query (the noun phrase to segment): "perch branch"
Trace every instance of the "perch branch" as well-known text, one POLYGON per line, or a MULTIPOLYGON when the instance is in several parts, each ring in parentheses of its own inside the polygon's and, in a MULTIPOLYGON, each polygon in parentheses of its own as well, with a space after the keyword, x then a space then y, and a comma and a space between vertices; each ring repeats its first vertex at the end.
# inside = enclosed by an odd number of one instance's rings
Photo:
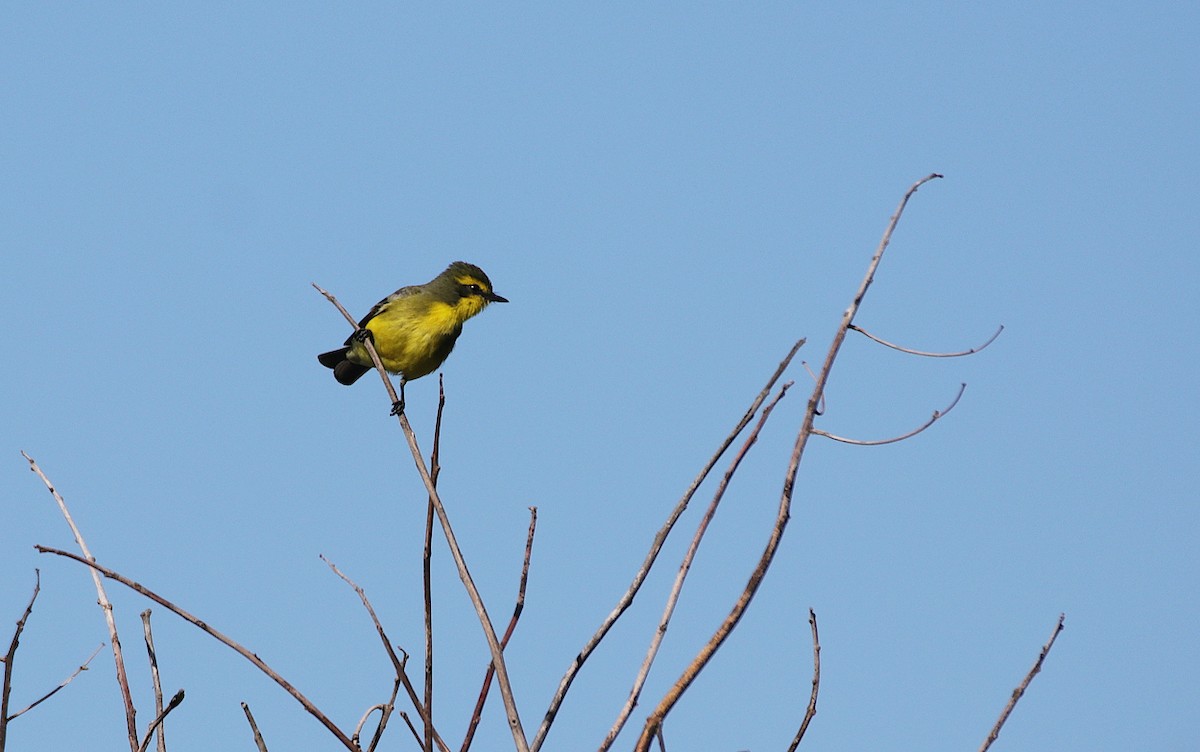
POLYGON ((96 562, 66 551, 35 544, 35 549, 41 553, 48 553, 74 560, 91 568, 105 577, 118 582, 169 610, 236 652, 269 677, 301 704, 303 708, 329 730, 346 748, 355 752, 360 752, 346 734, 298 690, 251 651, 190 613, 140 584, 96 562))
MULTIPOLYGON (((100 577, 93 568, 91 573, 98 596, 98 601, 106 620, 109 631, 110 643, 114 656, 117 681, 124 706, 127 735, 132 752, 138 752, 138 743, 136 723, 136 710, 133 703, 124 662, 122 649, 117 631, 112 605, 107 596, 100 577)), ((82 535, 71 516, 63 498, 32 457, 22 451, 22 455, 28 461, 31 470, 38 475, 54 498, 61 512, 68 524, 85 559, 89 561, 95 560, 90 552, 82 535)))
POLYGON ((967 384, 963 383, 954 399, 945 409, 933 412, 931 418, 922 425, 915 429, 902 435, 886 439, 872 441, 851 439, 835 435, 820 429, 812 428, 811 432, 839 442, 861 446, 879 446, 899 442, 921 433, 947 414, 956 406, 965 390, 967 384))
MULTIPOLYGON (((530 752, 530 746, 523 729, 513 693, 507 668, 497 634, 469 570, 450 523, 448 516, 428 470, 414 432, 406 414, 397 408, 400 402, 390 379, 380 360, 372 340, 368 337, 363 342, 383 382, 393 405, 393 413, 398 419, 418 471, 434 506, 446 540, 460 577, 477 614, 491 654, 501 695, 505 706, 509 728, 514 740, 517 752, 530 752)), ((354 321, 331 294, 314 284, 315 288, 341 311, 348 321, 354 321)))
POLYGON ((980 748, 979 752, 986 752, 997 738, 1003 726, 1033 679, 1040 671, 1045 660, 1064 626, 1065 614, 1061 614, 1048 641, 1042 648, 1036 661, 1019 686, 1014 690, 1008 703, 986 739, 980 748))
POLYGON ((857 326, 852 324, 849 328, 862 334, 872 340, 887 347, 909 354, 927 357, 940 358, 961 357, 971 355, 979 352, 986 348, 997 339, 1004 329, 1002 324, 989 339, 982 344, 964 351, 944 353, 923 351, 907 348, 884 340, 857 326))

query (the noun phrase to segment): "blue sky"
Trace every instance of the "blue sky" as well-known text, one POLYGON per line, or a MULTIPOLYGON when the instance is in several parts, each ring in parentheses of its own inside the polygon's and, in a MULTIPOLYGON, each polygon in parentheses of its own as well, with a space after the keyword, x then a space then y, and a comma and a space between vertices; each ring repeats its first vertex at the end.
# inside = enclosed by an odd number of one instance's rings
MULTIPOLYGON (((106 637, 90 580, 80 566, 34 553, 33 543, 71 547, 69 531, 18 451, 32 454, 63 492, 98 559, 170 597, 253 649, 346 727, 390 690, 390 668, 355 597, 317 558, 322 552, 365 587, 395 641, 420 654, 423 490, 377 381, 341 388, 313 358, 346 337, 345 322, 309 285, 317 281, 358 315, 397 286, 427 281, 455 258, 480 264, 510 302, 473 319, 447 364, 442 495, 495 620, 511 612, 530 504, 540 515, 525 614, 507 654, 526 728, 532 733, 569 662, 625 589, 659 523, 797 337, 809 338, 800 358, 819 363, 897 200, 911 183, 934 170, 946 175, 913 198, 857 323, 919 350, 965 350, 1006 325, 995 345, 968 359, 920 360, 851 337, 829 383, 823 430, 876 439, 908 431, 969 384, 955 412, 915 440, 876 449, 811 442, 782 551, 745 620, 666 724, 669 750, 785 749, 803 713, 811 670, 807 608, 817 610, 824 658, 820 709, 802 749, 976 749, 1063 611, 1067 630, 993 749, 1182 749, 1192 742, 1200 688, 1198 567, 1195 211, 1200 154, 1199 10, 1188 4, 539 4, 424 8, 394 4, 130 4, 101 8, 45 2, 0 10, 0 277, 5 397, 0 418, 0 618, 17 619, 40 566, 43 590, 17 653, 15 707, 55 685, 106 637)), ((640 710, 618 749, 726 613, 764 545, 809 382, 795 366, 796 389, 781 404, 730 490, 698 559, 640 710)), ((243 660, 161 609, 154 615, 164 685, 188 694, 167 725, 172 751, 252 748, 238 702, 251 703, 270 749, 340 749, 319 725, 243 660)), ((594 749, 621 707, 700 509, 691 509, 632 609, 585 668, 552 731, 547 750, 594 749)), ((10 749, 123 749, 124 725, 108 652, 66 690, 10 727, 10 749)), ((447 739, 460 739, 488 653, 444 548, 436 549, 437 721, 447 739)), ((142 723, 152 714, 137 615, 147 602, 111 585, 142 723)), ((432 376, 409 386, 409 415, 428 449, 438 386, 432 376)), ((511 745, 494 695, 475 749, 511 745)), ((398 727, 386 749, 409 748, 398 727)))

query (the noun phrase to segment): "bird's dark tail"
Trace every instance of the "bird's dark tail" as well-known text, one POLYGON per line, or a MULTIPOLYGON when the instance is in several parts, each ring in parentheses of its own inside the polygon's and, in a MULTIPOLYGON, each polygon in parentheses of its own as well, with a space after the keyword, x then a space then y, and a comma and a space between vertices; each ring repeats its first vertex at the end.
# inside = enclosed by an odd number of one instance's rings
POLYGON ((335 378, 342 385, 350 385, 354 383, 363 375, 372 369, 368 366, 363 366, 349 360, 345 357, 351 348, 345 347, 318 355, 318 361, 327 368, 333 369, 335 378))

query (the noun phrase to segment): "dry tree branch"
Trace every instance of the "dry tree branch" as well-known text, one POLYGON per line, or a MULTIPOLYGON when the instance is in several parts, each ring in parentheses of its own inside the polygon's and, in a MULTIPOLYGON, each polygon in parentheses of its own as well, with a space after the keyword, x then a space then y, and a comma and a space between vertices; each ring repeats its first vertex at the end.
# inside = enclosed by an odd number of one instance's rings
POLYGON ((384 706, 381 716, 380 721, 377 725, 371 740, 366 749, 366 752, 374 752, 378 745, 386 728, 388 722, 392 713, 395 709, 395 704, 401 684, 401 680, 397 677, 393 682, 393 688, 389 700, 384 706))
POLYGON ((9 646, 3 658, 4 668, 2 684, 0 688, 0 752, 5 749, 8 717, 8 709, 10 700, 13 665, 21 634, 30 615, 37 597, 40 592, 40 570, 35 568, 35 585, 28 603, 22 615, 18 620, 9 646))
MULTIPOLYGON (((380 360, 372 339, 368 336, 363 341, 392 401, 393 409, 404 434, 418 471, 434 506, 461 580, 474 607, 490 650, 501 695, 504 702, 509 726, 517 752, 530 752, 530 747, 522 726, 502 650, 493 624, 487 612, 486 607, 470 573, 442 502, 425 463, 414 432, 406 414, 397 408, 400 400, 380 360)), ((314 283, 314 288, 330 301, 358 331, 357 324, 335 297, 314 283)))
POLYGON ((778 402, 785 396, 793 382, 786 382, 780 389, 774 398, 764 406, 758 421, 732 459, 698 525, 693 538, 682 560, 659 622, 630 692, 629 696, 599 749, 603 752, 610 749, 636 706, 652 665, 658 653, 676 607, 685 581, 702 540, 733 477, 747 453, 756 442, 764 426, 778 402))
MULTIPOLYGON (((322 555, 319 557, 326 563, 335 574, 345 582, 356 592, 367 611, 373 623, 396 672, 396 677, 403 685, 414 707, 423 720, 427 720, 427 711, 417 694, 406 673, 407 653, 403 661, 398 657, 363 588, 348 577, 332 562, 322 555)), ((444 752, 450 752, 448 748, 434 729, 433 736, 440 749, 444 752)), ((426 724, 432 729, 431 724, 426 724)))
POLYGON ((300 703, 305 710, 323 725, 347 748, 355 752, 360 752, 343 731, 298 690, 254 653, 192 614, 138 583, 115 571, 83 557, 66 551, 35 544, 35 549, 41 553, 55 554, 81 563, 108 578, 120 583, 169 610, 236 652, 268 676, 300 703))
POLYGON ((7 720, 10 721, 28 712, 60 691, 68 685, 81 673, 89 669, 89 664, 106 645, 102 642, 85 661, 68 677, 53 689, 21 710, 8 716, 7 720))
POLYGON ((373 713, 377 710, 380 711, 381 717, 380 724, 382 724, 384 719, 389 711, 389 705, 386 703, 379 703, 368 708, 361 717, 350 738, 357 744, 361 745, 361 736, 363 729, 373 713))
POLYGON ((762 582, 772 562, 789 519, 795 480, 807 441, 813 430, 813 423, 819 402, 847 332, 873 280, 885 250, 910 198, 925 183, 943 176, 933 173, 919 180, 908 189, 891 218, 852 303, 845 311, 818 376, 786 470, 777 517, 764 550, 742 593, 736 600, 727 617, 670 689, 647 719, 635 749, 639 752, 646 752, 665 718, 740 621, 762 582))
POLYGON ((401 710, 400 715, 403 721, 405 722, 418 745, 422 745, 423 741, 421 736, 415 727, 412 723, 410 718, 406 712, 402 711, 401 710))
POLYGON ((872 340, 887 347, 909 354, 927 357, 940 358, 961 357, 971 355, 979 352, 986 348, 997 339, 1004 329, 1004 325, 1000 325, 996 332, 986 341, 982 344, 964 351, 946 353, 923 351, 908 348, 886 341, 855 325, 851 324, 848 328, 862 334, 872 340))
POLYGON ((979 752, 986 752, 999 735, 1001 729, 1028 687, 1032 680, 1040 671, 1045 660, 1064 626, 1065 614, 1061 614, 1048 641, 1042 648, 1036 661, 1019 686, 1014 690, 1010 699, 988 736, 980 748, 979 752))
MULTIPOLYGON (((424 752, 432 752, 433 742, 432 710, 433 698, 433 659, 432 596, 431 561, 432 553, 432 536, 435 511, 433 501, 430 496, 427 507, 424 539, 423 562, 424 621, 425 641, 425 652, 424 675, 425 730, 422 748, 424 752)), ((439 372, 439 400, 436 414, 433 444, 430 460, 430 476, 435 488, 440 472, 440 435, 445 402, 444 379, 439 372)))
POLYGON ((146 752, 156 729, 160 728, 167 715, 177 707, 183 701, 185 694, 184 690, 180 689, 171 699, 165 708, 160 711, 148 729, 138 749, 138 752, 146 752))
MULTIPOLYGON (((132 752, 138 752, 138 744, 136 724, 136 710, 133 704, 121 647, 113 613, 113 607, 106 594, 101 579, 94 569, 92 572, 92 578, 98 594, 98 602, 104 614, 109 630, 110 644, 113 650, 117 679, 124 706, 128 741, 132 752)), ((28 461, 31 470, 39 476, 57 503, 61 512, 69 526, 84 557, 91 562, 95 560, 91 554, 81 533, 72 518, 63 498, 37 464, 32 457, 22 450, 21 455, 28 461)))
MULTIPOLYGON (((154 695, 156 717, 164 715, 163 698, 157 661, 156 650, 154 646, 151 625, 151 610, 147 609, 140 613, 143 624, 145 645, 147 649, 154 695)), ((157 738, 157 752, 166 752, 165 737, 165 726, 159 723, 157 738)))
POLYGON ((811 428, 811 433, 822 436, 840 442, 860 446, 879 446, 898 442, 912 437, 924 431, 951 411, 958 403, 966 388, 966 383, 961 383, 960 389, 951 403, 944 409, 940 411, 935 410, 930 418, 922 425, 917 428, 902 435, 882 440, 857 440, 838 436, 816 428, 811 428))
POLYGON ((795 752, 803 738, 811 721, 815 718, 820 679, 820 646, 815 611, 809 608, 809 623, 811 628, 813 647, 813 661, 814 667, 812 681, 812 687, 809 702, 802 722, 788 749, 788 752, 795 752))
MULTIPOLYGON (((519 582, 518 593, 512 616, 501 641, 501 647, 506 648, 523 610, 533 542, 537 523, 537 507, 530 507, 531 518, 527 535, 522 570, 519 582)), ((489 664, 460 752, 468 752, 481 717, 486 702, 494 673, 494 666, 489 664)))
POLYGON ((267 748, 250 709, 246 702, 241 702, 241 706, 253 733, 253 736, 258 752, 268 752, 267 748))
POLYGON ((622 595, 617 604, 577 655, 561 680, 531 745, 532 752, 536 752, 540 749, 572 683, 585 662, 617 621, 629 607, 646 579, 675 523, 686 509, 691 499, 716 464, 741 433, 750 423, 800 348, 806 343, 802 338, 795 343, 737 424, 724 440, 677 503, 653 539, 649 550, 627 591, 622 595))

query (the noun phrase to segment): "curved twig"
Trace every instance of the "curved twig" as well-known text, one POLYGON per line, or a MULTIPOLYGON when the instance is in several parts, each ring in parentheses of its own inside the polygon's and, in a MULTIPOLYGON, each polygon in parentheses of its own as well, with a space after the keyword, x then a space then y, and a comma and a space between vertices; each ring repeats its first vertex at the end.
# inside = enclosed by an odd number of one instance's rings
POLYGON ((998 734, 1033 679, 1040 671, 1044 662, 1055 642, 1057 637, 1064 627, 1065 613, 1060 615, 1053 631, 1048 641, 1042 648, 1034 664, 1021 683, 1013 692, 1011 698, 1001 714, 997 722, 980 748, 979 752, 985 752, 998 737, 998 734))
POLYGON ((733 477, 748 452, 756 442, 761 431, 778 402, 785 396, 793 382, 783 384, 773 399, 764 406, 758 421, 734 456, 714 492, 713 496, 698 525, 696 531, 679 567, 657 628, 654 633, 627 699, 618 716, 599 748, 600 752, 610 749, 638 702, 641 692, 667 631, 685 581, 702 540, 733 477))
POLYGON ((811 721, 815 718, 820 679, 820 646, 815 611, 810 607, 809 612, 809 621, 811 629, 813 648, 813 659, 814 667, 810 697, 806 712, 798 731, 789 747, 787 752, 795 752, 803 738, 811 721))
POLYGON ((10 721, 22 715, 48 699, 71 683, 78 675, 84 671, 89 670, 89 666, 91 662, 105 646, 105 643, 101 643, 85 661, 69 676, 53 689, 21 710, 8 716, 7 720, 10 721))
MULTIPOLYGON (((407 653, 403 660, 397 655, 363 588, 347 576, 332 562, 323 555, 318 555, 335 574, 354 590, 359 597, 370 617, 384 646, 386 652, 394 667, 397 679, 402 683, 414 707, 423 721, 427 721, 427 711, 417 694, 406 673, 407 653)), ((429 723, 435 741, 443 752, 449 752, 448 748, 429 723)))
POLYGON ((980 352, 994 342, 1005 328, 1002 324, 991 337, 982 344, 964 351, 946 353, 922 351, 903 347, 884 340, 855 325, 851 324, 848 328, 862 334, 872 340, 887 347, 909 354, 927 357, 941 358, 960 357, 974 354, 980 352))
POLYGON ((751 422, 761 406, 806 340, 800 339, 794 344, 740 420, 694 479, 656 534, 646 555, 630 586, 618 601, 614 608, 576 656, 562 678, 531 745, 532 752, 538 752, 544 741, 570 686, 588 658, 631 604, 646 579, 675 523, 686 509, 691 499, 716 464, 741 433, 751 422))
POLYGON ((967 384, 963 383, 953 401, 944 409, 940 411, 935 410, 929 420, 917 428, 900 436, 879 440, 858 440, 841 437, 819 429, 812 428, 811 432, 839 442, 860 446, 879 446, 898 442, 912 437, 924 431, 942 417, 949 413, 958 403, 965 390, 967 384))
POLYGON ((648 717, 635 748, 636 752, 646 752, 666 717, 739 622, 755 595, 772 562, 789 519, 795 480, 807 441, 813 430, 813 422, 820 399, 847 332, 873 279, 879 264, 908 201, 923 184, 943 176, 933 173, 914 183, 905 194, 891 218, 852 303, 845 311, 818 376, 786 470, 776 519, 763 552, 745 587, 731 608, 729 614, 648 717))
POLYGON ((389 700, 383 707, 380 720, 376 727, 372 737, 369 743, 365 749, 365 752, 375 752, 380 742, 392 714, 395 710, 395 704, 401 684, 400 678, 396 678, 393 682, 393 688, 389 700))
MULTIPOLYGON (((124 706, 127 735, 132 752, 138 752, 138 742, 136 722, 136 710, 133 703, 123 657, 123 652, 117 631, 112 604, 108 598, 99 575, 93 570, 91 574, 98 596, 98 603, 104 614, 109 631, 110 645, 113 651, 118 684, 124 706)), ((61 512, 72 531, 74 538, 86 560, 95 561, 70 513, 63 498, 32 457, 22 451, 22 455, 28 461, 31 471, 38 475, 54 498, 61 512)))
POLYGON ((111 569, 76 554, 47 546, 35 545, 37 552, 58 555, 84 564, 105 577, 116 581, 164 607, 224 644, 246 659, 274 681, 300 703, 305 710, 329 730, 345 747, 353 752, 360 752, 341 729, 290 683, 276 672, 254 653, 190 613, 140 584, 111 569))

